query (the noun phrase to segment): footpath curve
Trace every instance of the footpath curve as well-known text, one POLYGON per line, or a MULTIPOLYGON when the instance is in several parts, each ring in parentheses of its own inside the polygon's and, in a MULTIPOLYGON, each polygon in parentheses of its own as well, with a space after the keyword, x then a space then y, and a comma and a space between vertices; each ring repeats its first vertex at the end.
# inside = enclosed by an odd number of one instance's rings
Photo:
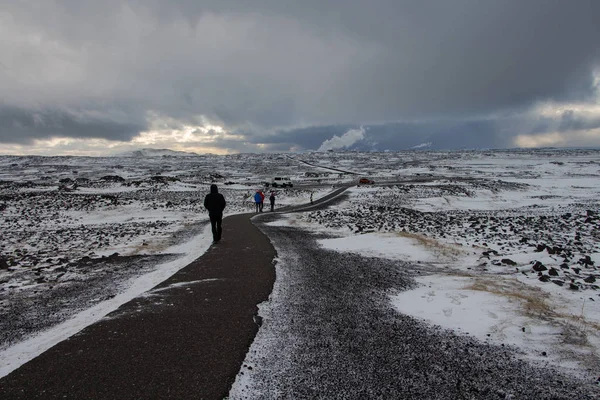
MULTIPOLYGON (((223 223, 223 239, 217 245, 213 245, 199 258, 151 290, 126 303, 102 319, 56 345, 6 376, 0 379, 0 398, 4 400, 21 399, 221 399, 227 396, 258 329, 255 316, 258 310, 258 304, 268 299, 275 280, 274 260, 276 253, 269 240, 250 220, 256 213, 227 216, 223 223)), ((308 205, 280 208, 278 212, 293 212, 322 206, 346 190, 347 185, 308 205)))
MULTIPOLYGON (((268 299, 275 281, 274 260, 276 253, 268 238, 252 223, 251 218, 270 213, 257 214, 252 213, 227 216, 223 222, 223 239, 217 245, 213 245, 199 258, 151 290, 124 304, 115 311, 26 363, 0 380, 0 398, 4 400, 25 399, 222 399, 227 396, 258 329, 255 316, 258 310, 258 304, 268 299)), ((344 186, 310 204, 275 210, 281 212, 305 211, 321 206, 335 198, 349 187, 344 186)))
POLYGON ((199 258, 148 292, 132 300, 104 318, 50 349, 0 380, 0 396, 3 400, 18 399, 221 399, 226 397, 248 349, 259 329, 253 317, 257 312, 257 304, 268 299, 275 279, 274 257, 276 252, 269 241, 249 219, 255 214, 244 214, 225 217, 223 224, 223 239, 217 245, 213 245, 199 258))

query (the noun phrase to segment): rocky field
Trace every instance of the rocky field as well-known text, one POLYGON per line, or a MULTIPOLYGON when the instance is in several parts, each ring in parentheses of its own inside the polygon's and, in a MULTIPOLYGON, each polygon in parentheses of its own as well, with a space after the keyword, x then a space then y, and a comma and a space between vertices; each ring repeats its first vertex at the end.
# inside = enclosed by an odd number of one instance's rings
MULTIPOLYGON (((336 205, 295 214, 294 224, 338 238, 395 238, 415 240, 437 259, 419 263, 421 271, 441 270, 456 276, 482 277, 497 282, 513 281, 540 290, 529 297, 555 296, 540 318, 574 315, 584 332, 578 351, 597 361, 600 344, 600 217, 600 152, 592 150, 540 150, 536 151, 483 151, 376 153, 335 152, 275 155, 241 154, 226 156, 159 156, 136 155, 110 158, 69 157, 0 157, 0 350, 68 319, 127 290, 133 281, 192 251, 194 243, 206 227, 207 217, 202 203, 211 183, 216 183, 228 201, 227 214, 253 211, 252 194, 274 176, 289 176, 295 184, 293 188, 277 189, 277 208, 309 202, 312 194, 317 199, 338 186, 351 187, 336 205), (570 303, 567 312, 552 311, 563 303, 570 303), (362 176, 375 183, 358 185, 362 176), (183 250, 177 246, 190 240, 191 245, 183 250)), ((385 251, 402 251, 403 241, 385 251)))
MULTIPOLYGON (((15 343, 31 334, 52 326, 127 289, 132 280, 157 269, 160 265, 182 256, 173 252, 174 246, 200 235, 208 219, 202 203, 211 183, 217 183, 228 202, 226 213, 246 212, 254 209, 250 196, 270 177, 270 167, 276 162, 284 175, 289 163, 298 164, 287 159, 257 156, 239 157, 200 156, 196 157, 128 157, 106 158, 70 157, 31 157, 0 157, 0 336, 0 349, 15 343)), ((278 206, 305 201, 314 189, 277 189, 278 206)))

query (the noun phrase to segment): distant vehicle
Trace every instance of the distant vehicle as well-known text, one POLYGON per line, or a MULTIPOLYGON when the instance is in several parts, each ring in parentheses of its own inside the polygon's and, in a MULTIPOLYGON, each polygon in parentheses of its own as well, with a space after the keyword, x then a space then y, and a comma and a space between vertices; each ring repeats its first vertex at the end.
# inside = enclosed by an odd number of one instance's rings
POLYGON ((289 187, 293 187, 293 184, 289 177, 275 177, 270 181, 272 182, 267 182, 266 186, 268 187, 269 185, 273 187, 282 187, 284 188, 289 187))
POLYGON ((376 183, 374 181, 367 178, 362 178, 359 180, 359 184, 372 184, 376 183))

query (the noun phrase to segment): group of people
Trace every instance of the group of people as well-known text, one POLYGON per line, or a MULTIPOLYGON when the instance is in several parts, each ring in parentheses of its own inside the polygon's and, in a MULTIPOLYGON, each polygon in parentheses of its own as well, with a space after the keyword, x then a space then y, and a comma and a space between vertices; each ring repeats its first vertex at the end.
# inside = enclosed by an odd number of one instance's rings
MULTIPOLYGON (((213 243, 217 243, 220 241, 222 234, 222 225, 223 211, 226 206, 226 202, 224 196, 218 192, 218 188, 216 184, 212 184, 210 188, 210 193, 205 196, 204 207, 208 210, 213 237, 213 243)), ((256 206, 256 212, 262 212, 265 195, 260 189, 255 192, 254 199, 256 206)), ((270 193, 269 199, 271 207, 271 211, 274 211, 275 201, 275 191, 270 193)))
MULTIPOLYGON (((256 212, 263 212, 264 203, 265 195, 262 190, 258 189, 254 195, 253 197, 255 202, 256 212)), ((271 211, 274 211, 275 201, 275 193, 273 190, 270 194, 269 198, 271 209, 271 211)))

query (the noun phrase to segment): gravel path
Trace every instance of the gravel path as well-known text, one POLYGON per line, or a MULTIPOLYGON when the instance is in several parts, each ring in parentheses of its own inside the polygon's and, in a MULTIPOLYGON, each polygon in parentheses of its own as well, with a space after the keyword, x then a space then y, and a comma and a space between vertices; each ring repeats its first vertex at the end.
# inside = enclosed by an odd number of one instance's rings
POLYGON ((223 223, 223 238, 219 244, 211 246, 205 254, 150 291, 125 304, 103 319, 53 347, 0 380, 0 399, 222 399, 226 396, 258 329, 254 316, 257 312, 257 304, 266 300, 271 290, 275 277, 272 261, 275 253, 267 238, 250 222, 250 214, 228 216, 223 223))
MULTIPOLYGON (((320 249, 312 236, 297 228, 259 224, 260 228, 269 236, 278 253, 277 278, 270 301, 261 306, 262 326, 230 394, 230 399, 366 399, 600 399, 600 389, 561 374, 550 368, 535 367, 517 359, 512 349, 484 344, 465 336, 459 336, 400 314, 393 309, 389 300, 390 294, 413 286, 417 269, 409 264, 320 249)), ((259 219, 261 223, 275 220, 277 216, 267 215, 259 219)))
MULTIPOLYGON (((224 239, 200 258, 148 293, 129 302, 107 317, 54 347, 0 380, 0 399, 130 399, 152 398, 169 399, 224 399, 238 373, 229 399, 363 399, 368 398, 403 399, 600 399, 600 390, 547 368, 538 368, 517 360, 511 349, 482 344, 469 338, 431 327, 398 313, 391 306, 388 295, 414 286, 413 277, 420 272, 409 264, 321 250, 314 237, 296 228, 265 225, 279 216, 265 212, 250 222, 247 214, 229 217, 224 222, 224 239), (276 249, 278 253, 277 280, 271 263, 276 249), (262 319, 253 317, 259 302, 262 319), (275 248, 256 226, 269 236, 275 248)), ((327 207, 318 201, 310 209, 327 207)), ((331 201, 343 201, 343 194, 331 201)))

